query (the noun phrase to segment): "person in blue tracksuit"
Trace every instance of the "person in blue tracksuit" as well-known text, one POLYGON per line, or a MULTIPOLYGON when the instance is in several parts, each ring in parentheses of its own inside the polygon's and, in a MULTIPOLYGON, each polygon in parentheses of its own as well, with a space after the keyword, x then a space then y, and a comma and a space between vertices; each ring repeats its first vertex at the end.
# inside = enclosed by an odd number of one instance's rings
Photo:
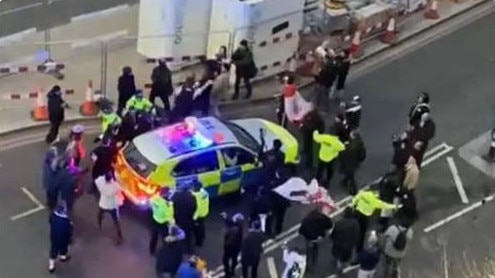
POLYGON ((60 159, 59 164, 59 169, 57 173, 56 183, 59 188, 60 192, 60 199, 64 202, 69 213, 70 214, 76 199, 77 176, 71 173, 69 164, 70 160, 69 156, 65 155, 60 159))
POLYGON ((60 259, 60 261, 65 262, 70 259, 69 254, 69 247, 72 235, 73 229, 72 223, 68 216, 67 212, 67 208, 64 206, 58 206, 50 215, 49 221, 50 227, 50 247, 49 268, 49 272, 53 273, 55 270, 55 264, 57 259, 60 259))
POLYGON ((198 259, 196 256, 191 256, 180 265, 177 275, 177 278, 201 278, 202 276, 201 272, 197 269, 197 265, 198 259))
POLYGON ((59 187, 57 186, 56 179, 58 171, 57 162, 58 164, 58 152, 56 148, 52 146, 45 155, 43 166, 43 170, 42 185, 46 195, 46 204, 49 210, 53 211, 57 205, 59 192, 59 187))

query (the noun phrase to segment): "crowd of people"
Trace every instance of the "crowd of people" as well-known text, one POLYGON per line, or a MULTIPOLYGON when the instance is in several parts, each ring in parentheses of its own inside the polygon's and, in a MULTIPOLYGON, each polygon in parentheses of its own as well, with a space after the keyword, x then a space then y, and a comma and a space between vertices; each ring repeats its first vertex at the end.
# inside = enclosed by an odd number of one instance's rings
MULTIPOLYGON (((316 79, 320 86, 317 91, 318 96, 301 118, 295 121, 288 117, 287 91, 291 98, 297 89, 291 76, 285 79, 284 91, 285 105, 279 106, 279 120, 281 125, 294 125, 302 135, 303 167, 312 171, 321 186, 328 188, 338 166, 342 177, 342 185, 353 197, 351 205, 340 219, 331 218, 332 209, 326 206, 318 206, 302 220, 299 233, 306 241, 305 248, 284 248, 284 260, 287 264, 283 278, 303 278, 306 271, 313 272, 317 265, 320 241, 328 237, 332 243, 331 251, 340 274, 350 264, 359 265, 358 278, 373 277, 378 263, 383 260, 386 277, 397 277, 398 264, 404 256, 412 236, 412 226, 418 217, 414 193, 428 142, 435 136, 435 125, 430 116, 429 95, 423 92, 409 112, 409 127, 404 133, 393 137, 392 169, 386 173, 376 185, 359 190, 355 175, 366 158, 365 142, 360 136, 361 98, 355 95, 349 102, 343 101, 343 91, 350 64, 348 52, 344 51, 336 55, 331 50, 319 49, 322 54, 321 66, 316 79), (334 91, 338 91, 337 98, 341 101, 329 129, 317 108, 323 98, 334 98, 334 91)), ((125 66, 118 83, 119 99, 115 111, 109 102, 101 101, 102 121, 102 134, 97 141, 97 146, 88 156, 82 142, 84 131, 82 126, 73 127, 68 140, 56 140, 66 105, 61 96, 61 88, 55 85, 48 95, 48 103, 51 127, 45 141, 51 144, 44 161, 43 184, 50 213, 51 241, 49 272, 55 271, 56 260, 67 261, 73 233, 72 214, 75 201, 87 188, 98 200, 97 226, 101 229, 104 215, 109 215, 115 227, 117 244, 122 244, 124 240, 119 211, 123 201, 119 185, 114 175, 113 163, 119 147, 135 136, 162 124, 177 122, 191 115, 219 115, 217 102, 227 96, 229 74, 231 63, 235 64, 236 76, 234 99, 239 98, 239 83, 244 80, 248 99, 252 93, 250 79, 256 75, 256 64, 245 40, 227 63, 225 47, 215 59, 205 61, 205 75, 199 80, 189 76, 180 87, 175 90, 170 71, 164 61, 160 61, 151 74, 152 86, 149 100, 136 88, 131 68, 125 66), (162 108, 154 104, 158 97, 163 103, 162 108), (86 182, 84 178, 91 171, 91 182, 86 182), (87 160, 91 161, 90 166, 84 166, 87 160)), ((284 164, 285 158, 280 141, 274 140, 272 150, 264 151, 264 135, 260 134, 263 143, 259 154, 265 182, 254 191, 244 194, 251 200, 249 213, 222 214, 225 224, 222 261, 226 278, 233 277, 240 262, 242 277, 257 278, 259 264, 263 254, 263 242, 281 233, 286 212, 291 203, 272 190, 298 174, 295 167, 284 164)), ((209 214, 210 203, 208 194, 198 181, 178 185, 174 190, 165 190, 150 200, 151 214, 149 252, 156 257, 156 270, 158 277, 203 277, 204 263, 197 255, 206 238, 205 222, 209 214)))

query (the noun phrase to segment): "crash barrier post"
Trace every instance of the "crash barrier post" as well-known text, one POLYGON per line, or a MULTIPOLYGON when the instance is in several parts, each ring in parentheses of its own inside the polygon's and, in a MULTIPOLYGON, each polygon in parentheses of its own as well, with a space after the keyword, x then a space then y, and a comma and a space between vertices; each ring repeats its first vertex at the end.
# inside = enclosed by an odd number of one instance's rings
POLYGON ((436 0, 432 0, 434 1, 431 1, 430 5, 428 5, 428 8, 424 14, 425 19, 436 20, 440 18, 440 16, 438 12, 438 3, 436 0))
POLYGON ((388 24, 384 34, 381 39, 382 42, 388 44, 394 44, 397 42, 396 29, 396 22, 394 17, 391 17, 388 22, 388 24))

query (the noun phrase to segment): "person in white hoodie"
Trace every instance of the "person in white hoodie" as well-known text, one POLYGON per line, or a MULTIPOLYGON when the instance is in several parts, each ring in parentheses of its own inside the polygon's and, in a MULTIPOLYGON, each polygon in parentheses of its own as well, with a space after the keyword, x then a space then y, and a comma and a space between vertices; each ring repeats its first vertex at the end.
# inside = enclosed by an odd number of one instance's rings
POLYGON ((303 278, 305 274, 306 264, 306 257, 303 253, 301 249, 297 248, 297 247, 291 250, 284 244, 282 247, 283 251, 283 260, 285 264, 284 272, 280 278, 303 278))
POLYGON ((116 243, 121 245, 123 238, 119 218, 119 208, 121 204, 120 193, 120 186, 115 179, 113 171, 110 171, 103 175, 95 179, 95 184, 100 193, 99 208, 97 219, 99 230, 102 226, 102 222, 104 214, 109 214, 112 218, 117 234, 117 239, 116 243))

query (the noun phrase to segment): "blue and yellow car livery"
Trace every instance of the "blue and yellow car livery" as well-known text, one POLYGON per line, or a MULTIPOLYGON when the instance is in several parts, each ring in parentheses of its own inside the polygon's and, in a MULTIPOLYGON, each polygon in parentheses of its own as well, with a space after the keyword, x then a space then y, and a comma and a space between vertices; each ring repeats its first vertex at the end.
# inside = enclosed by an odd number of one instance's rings
POLYGON ((139 205, 146 205, 149 198, 158 193, 164 188, 175 188, 178 184, 200 181, 211 197, 227 195, 239 191, 241 187, 257 186, 261 180, 260 171, 261 166, 257 157, 261 146, 260 129, 264 130, 265 148, 269 150, 274 139, 279 139, 283 145, 282 149, 286 156, 286 163, 298 163, 298 142, 289 132, 282 127, 264 119, 246 119, 227 121, 223 121, 213 117, 187 118, 184 122, 157 129, 137 137, 120 151, 116 163, 116 173, 126 196, 132 203, 139 205))

